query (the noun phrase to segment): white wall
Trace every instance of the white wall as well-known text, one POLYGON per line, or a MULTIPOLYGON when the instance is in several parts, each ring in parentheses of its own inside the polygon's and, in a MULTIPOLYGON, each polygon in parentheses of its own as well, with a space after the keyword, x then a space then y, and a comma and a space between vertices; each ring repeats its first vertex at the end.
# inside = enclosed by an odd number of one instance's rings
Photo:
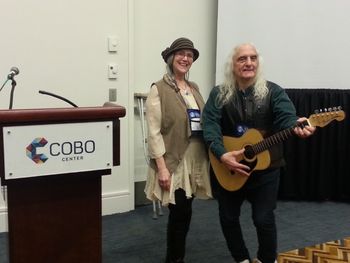
POLYGON ((350 55, 350 38, 349 34, 350 22, 349 12, 350 8, 350 1, 346 0, 266 0, 262 1, 258 0, 219 0, 218 15, 217 67, 217 83, 221 83, 223 65, 226 58, 233 46, 243 42, 253 42, 260 49, 265 61, 265 69, 267 78, 287 88, 319 88, 350 89, 350 80, 346 77, 348 73, 348 59, 350 55))
MULTIPOLYGON (((80 106, 98 106, 107 101, 109 88, 117 88, 117 103, 127 108, 127 116, 121 120, 121 166, 113 168, 113 175, 103 177, 102 202, 104 214, 123 212, 134 208, 134 181, 145 179, 145 162, 142 150, 139 116, 134 116, 135 105, 134 92, 148 93, 150 83, 159 79, 164 74, 164 64, 159 53, 176 38, 182 36, 190 37, 200 52, 200 57, 192 67, 190 78, 199 84, 203 94, 206 98, 214 82, 217 0, 107 0, 96 2, 79 0, 73 1, 63 0, 55 2, 42 0, 32 1, 10 1, 0 0, 0 8, 2 12, 0 19, 1 30, 0 53, 0 80, 2 84, 12 66, 17 66, 21 73, 16 77, 17 83, 13 108, 71 107, 69 105, 54 98, 38 94, 38 90, 42 89, 66 97, 80 106), (115 81, 107 80, 107 65, 111 62, 117 63, 119 79, 115 81), (108 53, 107 48, 107 36, 117 36, 119 40, 118 53, 108 53)), ((0 194, 0 232, 7 230, 7 213, 6 202, 0 194)), ((10 87, 9 82, 0 93, 0 109, 7 109, 9 104, 10 87)))

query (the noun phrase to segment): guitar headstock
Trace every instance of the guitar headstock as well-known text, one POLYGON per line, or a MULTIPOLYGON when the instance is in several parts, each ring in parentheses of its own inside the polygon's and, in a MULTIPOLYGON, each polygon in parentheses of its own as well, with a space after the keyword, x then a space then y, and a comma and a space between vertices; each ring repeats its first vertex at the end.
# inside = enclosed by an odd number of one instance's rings
POLYGON ((315 111, 315 114, 310 115, 308 121, 310 125, 316 127, 316 126, 321 127, 323 127, 327 125, 332 121, 334 120, 341 121, 345 119, 345 112, 341 110, 341 109, 340 105, 339 107, 328 108, 315 111))

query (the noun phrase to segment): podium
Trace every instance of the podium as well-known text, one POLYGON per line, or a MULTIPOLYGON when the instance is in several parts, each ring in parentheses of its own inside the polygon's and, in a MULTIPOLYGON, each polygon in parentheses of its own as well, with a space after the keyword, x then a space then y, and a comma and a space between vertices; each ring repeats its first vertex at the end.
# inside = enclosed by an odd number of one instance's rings
POLYGON ((114 104, 103 107, 61 108, 48 109, 0 110, 0 159, 2 163, 0 170, 1 183, 7 187, 9 254, 10 263, 53 263, 57 262, 68 263, 93 263, 102 262, 101 186, 101 176, 111 174, 112 167, 120 164, 120 118, 125 116, 125 108, 114 104))

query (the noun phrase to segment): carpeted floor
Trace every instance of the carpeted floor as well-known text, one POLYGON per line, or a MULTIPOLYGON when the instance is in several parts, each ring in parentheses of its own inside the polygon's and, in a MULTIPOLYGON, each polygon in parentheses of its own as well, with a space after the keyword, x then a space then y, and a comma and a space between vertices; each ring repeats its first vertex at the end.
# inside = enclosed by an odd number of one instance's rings
MULTIPOLYGON (((164 209, 164 216, 152 220, 152 205, 137 207, 134 211, 102 217, 103 229, 103 263, 163 263, 166 242, 165 238, 167 218, 167 209, 164 209)), ((278 251, 283 252, 345 238, 350 236, 350 204, 346 203, 324 202, 301 202, 279 201, 276 213, 276 220, 278 227, 279 247, 278 251)), ((212 263, 233 262, 227 249, 219 224, 217 208, 217 202, 213 200, 208 201, 194 200, 193 217, 187 240, 186 263, 212 263)), ((246 202, 242 209, 242 223, 247 245, 253 258, 257 249, 256 235, 250 216, 250 205, 246 202)), ((8 246, 6 233, 1 233, 0 238, 0 263, 8 263, 8 246)))

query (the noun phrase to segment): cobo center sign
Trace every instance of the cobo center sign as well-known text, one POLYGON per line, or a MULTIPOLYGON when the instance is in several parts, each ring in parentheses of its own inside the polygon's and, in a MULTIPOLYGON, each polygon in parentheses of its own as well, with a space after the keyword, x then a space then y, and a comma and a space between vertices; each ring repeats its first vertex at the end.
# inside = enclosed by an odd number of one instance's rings
POLYGON ((12 179, 42 175, 56 174, 77 172, 97 170, 111 168, 113 161, 113 154, 112 121, 105 122, 96 122, 65 124, 19 126, 3 127, 4 138, 5 178, 12 179))

